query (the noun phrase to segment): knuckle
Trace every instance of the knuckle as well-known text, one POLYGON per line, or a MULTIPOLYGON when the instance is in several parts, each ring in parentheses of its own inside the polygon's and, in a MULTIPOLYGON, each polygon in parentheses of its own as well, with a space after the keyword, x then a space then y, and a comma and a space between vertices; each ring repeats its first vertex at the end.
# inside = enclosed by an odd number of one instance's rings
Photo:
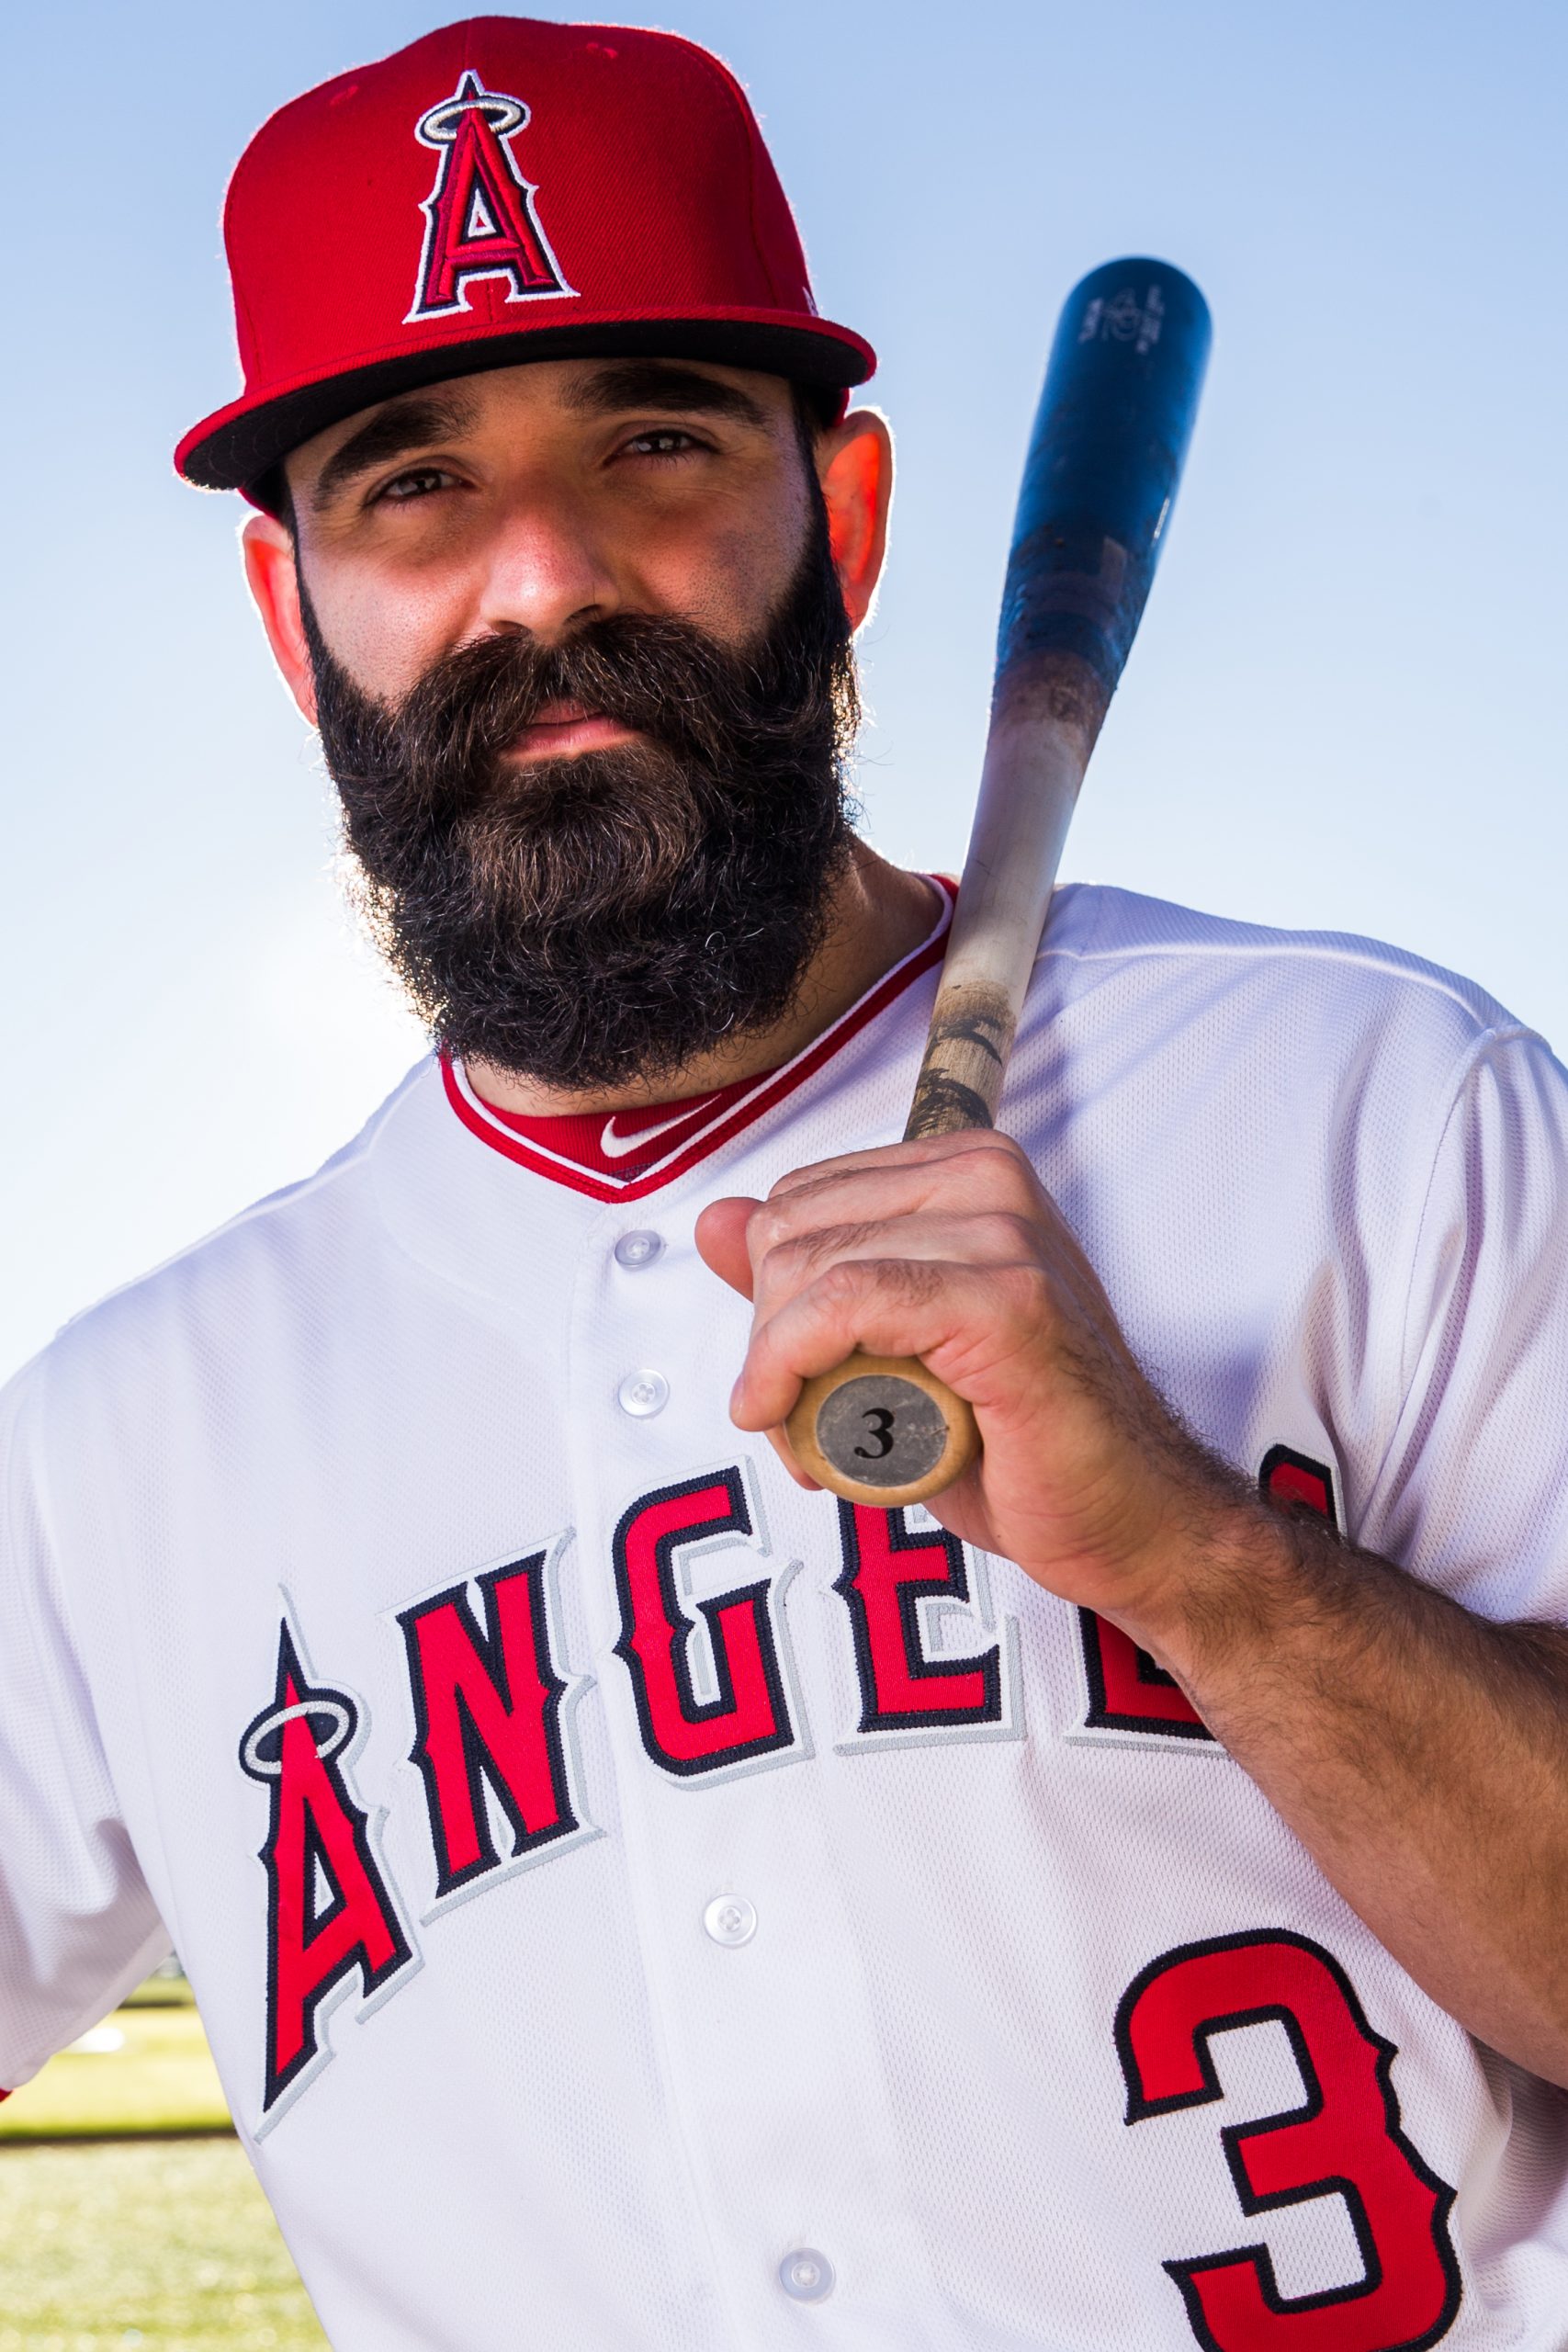
POLYGON ((1052 1293, 1049 1278, 1043 1267, 1033 1260, 1008 1265, 998 1271, 999 1292, 1010 1318, 1021 1330, 1036 1331, 1051 1318, 1052 1293))
POLYGON ((785 1241, 791 1229, 792 1220, 773 1195, 753 1214, 747 1236, 755 1258, 760 1258, 774 1251, 785 1241))
POLYGON ((1039 1238, 1036 1223, 1021 1210, 998 1209, 987 1213, 982 1223, 982 1236, 998 1261, 1031 1263, 1038 1259, 1039 1238))
POLYGON ((1002 1165, 1016 1166, 1027 1164, 1022 1149, 1016 1139, 998 1129, 987 1129, 975 1132, 973 1149, 977 1156, 1002 1165))
POLYGON ((825 1175, 797 1172, 793 1180, 785 1180, 773 1189, 760 1212, 766 1232, 782 1238, 822 1216, 822 1195, 833 1189, 836 1180, 825 1175))
POLYGON ((818 1283, 822 1295, 829 1304, 848 1304, 862 1295, 877 1271, 876 1261, 863 1259, 849 1260, 840 1258, 826 1265, 818 1276, 818 1283))
POLYGON ((969 1186, 981 1188, 987 1197, 1005 1199, 1020 1197, 1024 1188, 1033 1188, 1032 1170, 1020 1146, 1011 1138, 991 1130, 976 1135, 969 1147, 951 1163, 955 1175, 969 1186))

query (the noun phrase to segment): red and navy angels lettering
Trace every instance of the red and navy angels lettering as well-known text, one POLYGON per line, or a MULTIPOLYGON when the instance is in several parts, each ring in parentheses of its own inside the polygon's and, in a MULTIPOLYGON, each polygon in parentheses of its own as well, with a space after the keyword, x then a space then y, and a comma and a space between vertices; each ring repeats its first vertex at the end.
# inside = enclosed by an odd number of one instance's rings
POLYGON ((371 1848, 366 1815, 347 1786, 344 1765, 359 1729, 360 1707, 344 1690, 312 1685, 304 1675, 288 1621, 281 1629, 273 1702, 248 1725, 239 1747, 243 1769, 271 1792, 267 1833, 261 1853, 267 1878, 267 2005, 264 2108, 270 2108, 320 2056, 317 2014, 326 1996, 351 1975, 364 1996, 381 1990, 411 1957, 410 1947, 371 1848))
POLYGON ((475 1577, 482 1626, 465 1584, 457 1584, 401 1612, 416 1733, 412 1755, 423 1781, 437 1865, 436 1894, 443 1897, 578 1831, 560 1716, 568 1682, 555 1667, 547 1607, 548 1549, 475 1577), (506 1818, 505 1850, 491 1825, 491 1802, 506 1818))
POLYGON ((672 1775, 689 1777, 758 1760, 795 1745, 795 1734, 781 1666, 771 1578, 763 1577, 695 1604, 705 1634, 707 1694, 699 1688, 693 1621, 682 1604, 676 1564, 684 1550, 712 1547, 724 1537, 752 1538, 753 1521, 739 1467, 689 1480, 638 1498, 623 1515, 613 1538, 615 1582, 621 1606, 621 1636, 615 1649, 631 1674, 644 1744, 651 1759, 672 1775))
POLYGON ((919 1603, 939 1600, 967 1610, 972 1599, 972 1574, 964 1545, 938 1526, 912 1532, 904 1510, 886 1511, 839 1502, 839 1515, 843 1567, 835 1583, 850 1611, 862 1698, 861 1733, 1001 1725, 1004 1716, 1003 1662, 999 1638, 965 1659, 930 1653, 919 1603))

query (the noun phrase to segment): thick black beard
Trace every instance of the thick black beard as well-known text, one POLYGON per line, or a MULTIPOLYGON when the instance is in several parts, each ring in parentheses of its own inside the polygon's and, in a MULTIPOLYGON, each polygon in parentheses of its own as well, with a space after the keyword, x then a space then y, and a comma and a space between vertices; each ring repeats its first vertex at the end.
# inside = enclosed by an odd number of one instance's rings
POLYGON ((681 618, 625 615, 589 624, 553 650, 523 636, 489 636, 439 660, 394 707, 361 691, 331 652, 305 600, 323 753, 341 797, 355 897, 373 937, 435 1042, 447 1053, 570 1092, 667 1078, 721 1042, 766 1029, 788 1012, 825 934, 833 885, 847 861, 852 838, 843 770, 859 716, 850 632, 819 501, 809 544, 784 604, 753 646, 735 650, 681 618), (642 733, 645 743, 516 768, 501 755, 545 704, 573 699, 642 733))

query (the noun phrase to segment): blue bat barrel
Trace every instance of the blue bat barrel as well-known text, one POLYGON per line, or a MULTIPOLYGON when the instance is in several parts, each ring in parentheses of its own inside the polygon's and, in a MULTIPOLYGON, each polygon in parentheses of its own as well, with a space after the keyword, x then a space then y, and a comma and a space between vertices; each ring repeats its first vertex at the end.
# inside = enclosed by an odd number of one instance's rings
POLYGON ((1090 668, 1101 692, 1095 725, 1116 687, 1154 576, 1192 429, 1212 341, 1211 313, 1200 290, 1185 274, 1166 262, 1136 257, 1107 263, 1082 278, 1064 305, 1051 352, 1021 484, 998 629, 996 695, 1001 702, 1015 666, 1033 667, 1041 655, 1074 655, 1090 668))

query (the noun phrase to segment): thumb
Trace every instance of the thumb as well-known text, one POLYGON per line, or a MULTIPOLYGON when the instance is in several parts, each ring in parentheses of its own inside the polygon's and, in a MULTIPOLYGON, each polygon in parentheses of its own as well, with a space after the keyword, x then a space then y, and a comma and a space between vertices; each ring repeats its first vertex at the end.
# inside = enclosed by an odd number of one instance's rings
POLYGON ((702 1211, 694 1232, 699 1252, 707 1267, 749 1300, 752 1295, 752 1274, 746 1237, 750 1216, 761 1204, 752 1198, 733 1195, 710 1204, 702 1211))

